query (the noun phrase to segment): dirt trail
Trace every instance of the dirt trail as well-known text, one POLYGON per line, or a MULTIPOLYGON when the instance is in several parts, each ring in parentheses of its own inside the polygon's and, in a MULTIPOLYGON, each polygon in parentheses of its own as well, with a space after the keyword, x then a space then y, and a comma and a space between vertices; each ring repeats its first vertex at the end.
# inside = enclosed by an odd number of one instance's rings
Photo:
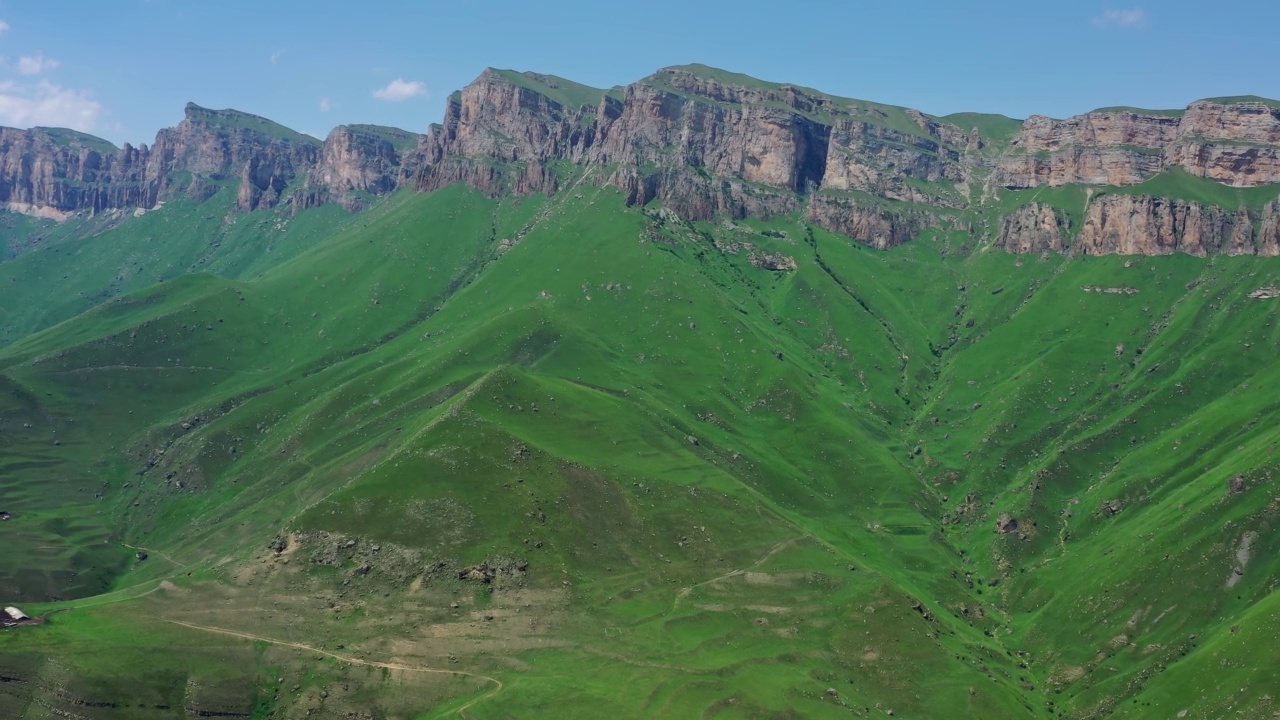
POLYGON ((217 627, 207 626, 176 620, 165 620, 167 622, 192 629, 277 645, 315 653, 333 658, 347 663, 379 668, 433 674, 469 677, 486 681, 496 685, 492 691, 461 706, 454 712, 459 716, 464 716, 466 710, 481 701, 491 698, 503 689, 503 683, 495 678, 467 671, 442 669, 366 660, 339 654, 304 644, 285 641, 217 627))
POLYGON ((803 538, 793 538, 776 543, 760 558, 754 563, 748 567, 730 571, 724 574, 708 580, 683 588, 677 593, 673 607, 690 594, 694 589, 734 577, 742 575, 748 571, 758 567, 785 548, 803 538))
POLYGON ((163 552, 149 548, 135 546, 125 543, 120 544, 127 548, 145 552, 149 555, 155 555, 167 561, 172 564, 184 569, 188 568, 188 565, 177 561, 163 552))

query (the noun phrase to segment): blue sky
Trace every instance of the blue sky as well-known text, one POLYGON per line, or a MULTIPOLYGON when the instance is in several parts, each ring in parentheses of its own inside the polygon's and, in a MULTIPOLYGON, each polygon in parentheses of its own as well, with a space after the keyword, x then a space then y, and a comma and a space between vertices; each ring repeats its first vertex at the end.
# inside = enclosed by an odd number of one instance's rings
POLYGON ((895 2, 655 0, 643 3, 479 0, 380 2, 255 0, 0 0, 0 126, 68 125, 120 142, 151 142, 157 129, 179 122, 185 102, 251 111, 321 138, 338 123, 370 122, 420 131, 442 117, 445 98, 488 66, 536 70, 603 87, 632 82, 665 65, 699 62, 768 79, 815 87, 829 93, 915 107, 937 115, 972 109, 1021 117, 1036 113, 1061 117, 1102 106, 1181 107, 1199 97, 1246 94, 1280 97, 1280 65, 1274 50, 1280 3, 1234 0, 1100 1, 1044 3, 1031 0, 960 3, 944 0, 895 2))

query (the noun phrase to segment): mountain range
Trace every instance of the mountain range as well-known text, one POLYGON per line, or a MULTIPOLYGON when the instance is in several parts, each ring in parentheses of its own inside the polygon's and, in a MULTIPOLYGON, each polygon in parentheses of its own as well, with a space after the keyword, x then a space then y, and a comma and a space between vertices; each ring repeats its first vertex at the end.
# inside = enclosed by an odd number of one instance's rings
POLYGON ((963 113, 940 117, 689 64, 605 91, 547 75, 490 69, 449 99, 443 122, 420 134, 370 125, 338 126, 323 142, 251 114, 192 106, 150 146, 123 146, 61 128, 0 129, 0 600, 31 617, 0 629, 0 716, 25 718, 836 717, 1220 718, 1276 714, 1280 470, 1280 102, 1252 97, 1202 99, 1181 110, 1106 108, 1063 120, 963 113))
POLYGON ((630 86, 599 90, 547 75, 490 70, 450 98, 444 121, 421 136, 392 128, 364 125, 338 126, 323 143, 265 119, 231 110, 213 111, 190 104, 180 125, 160 131, 153 146, 116 148, 105 141, 64 129, 0 130, 0 199, 9 210, 59 219, 73 212, 148 209, 175 196, 208 197, 214 179, 237 179, 237 206, 242 212, 284 203, 295 211, 330 201, 351 209, 402 186, 427 191, 459 181, 490 195, 549 193, 585 179, 622 188, 630 205, 658 200, 688 219, 771 217, 797 212, 816 225, 881 249, 901 244, 927 230, 948 231, 985 223, 976 238, 1015 252, 1057 251, 1085 254, 1280 254, 1280 205, 1251 190, 1280 182, 1280 103, 1252 96, 1196 101, 1182 111, 1105 108, 1060 121, 1037 115, 1024 121, 972 112, 936 118, 915 110, 829 96, 811 89, 765 82, 701 66, 669 67, 630 86))

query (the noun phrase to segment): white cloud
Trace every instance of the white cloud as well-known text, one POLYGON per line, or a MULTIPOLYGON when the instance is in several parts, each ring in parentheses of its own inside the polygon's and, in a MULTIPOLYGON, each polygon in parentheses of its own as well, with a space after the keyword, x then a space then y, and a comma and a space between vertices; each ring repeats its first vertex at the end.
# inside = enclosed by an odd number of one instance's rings
POLYGON ((285 49, 275 50, 270 56, 269 58, 271 65, 276 65, 281 58, 285 55, 286 51, 285 49))
POLYGON ((41 52, 33 56, 23 56, 19 58, 18 65, 18 72, 24 75, 38 75, 56 69, 60 63, 58 60, 45 58, 41 52))
POLYGON ((62 87, 44 80, 34 85, 25 85, 9 81, 0 83, 0 125, 20 127, 44 126, 65 127, 87 132, 96 128, 102 115, 102 106, 86 92, 62 87))
POLYGON ((1099 16, 1093 18, 1093 23, 1100 27, 1114 27, 1124 28, 1143 27, 1147 21, 1147 15, 1145 10, 1141 8, 1133 8, 1131 9, 1107 9, 1099 16))
POLYGON ((322 112, 329 112, 331 109, 331 101, 327 98, 321 98, 318 104, 319 110, 322 112))
POLYGON ((0 34, 7 32, 11 27, 8 22, 4 21, 5 20, 0 20, 0 34))
POLYGON ((425 84, 419 81, 407 81, 401 78, 397 78, 389 83, 386 87, 374 90, 372 94, 374 98, 389 101, 402 101, 420 95, 425 95, 427 91, 425 84))

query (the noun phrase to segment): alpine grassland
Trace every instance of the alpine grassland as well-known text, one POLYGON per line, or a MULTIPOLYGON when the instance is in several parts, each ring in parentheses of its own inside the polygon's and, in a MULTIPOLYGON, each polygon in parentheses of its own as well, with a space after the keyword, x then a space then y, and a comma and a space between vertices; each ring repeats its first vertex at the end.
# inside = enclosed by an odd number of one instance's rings
MULTIPOLYGON (((235 213, 229 185, 203 202, 180 198, 150 212, 50 221, 4 217, 12 256, 0 264, 0 504, 0 595, 45 622, 0 631, 0 681, 0 717, 188 717, 705 717, 728 718, 1270 717, 1280 682, 1276 462, 1280 400, 1280 301, 1249 294, 1280 283, 1280 259, 1248 257, 1018 255, 937 230, 884 252, 817 228, 795 213, 766 220, 685 221, 656 202, 629 207, 618 188, 582 182, 555 194, 493 199, 457 184, 428 193, 399 191, 354 214, 334 206, 235 213)), ((1163 176, 1161 192, 1254 206, 1271 199, 1185 176, 1163 176)), ((1079 214, 1085 192, 1076 186, 1006 193, 1010 208, 1035 197, 1079 214)), ((969 212, 971 224, 994 223, 999 202, 969 212)), ((985 115, 981 127, 1006 140, 1015 128, 985 115)))

